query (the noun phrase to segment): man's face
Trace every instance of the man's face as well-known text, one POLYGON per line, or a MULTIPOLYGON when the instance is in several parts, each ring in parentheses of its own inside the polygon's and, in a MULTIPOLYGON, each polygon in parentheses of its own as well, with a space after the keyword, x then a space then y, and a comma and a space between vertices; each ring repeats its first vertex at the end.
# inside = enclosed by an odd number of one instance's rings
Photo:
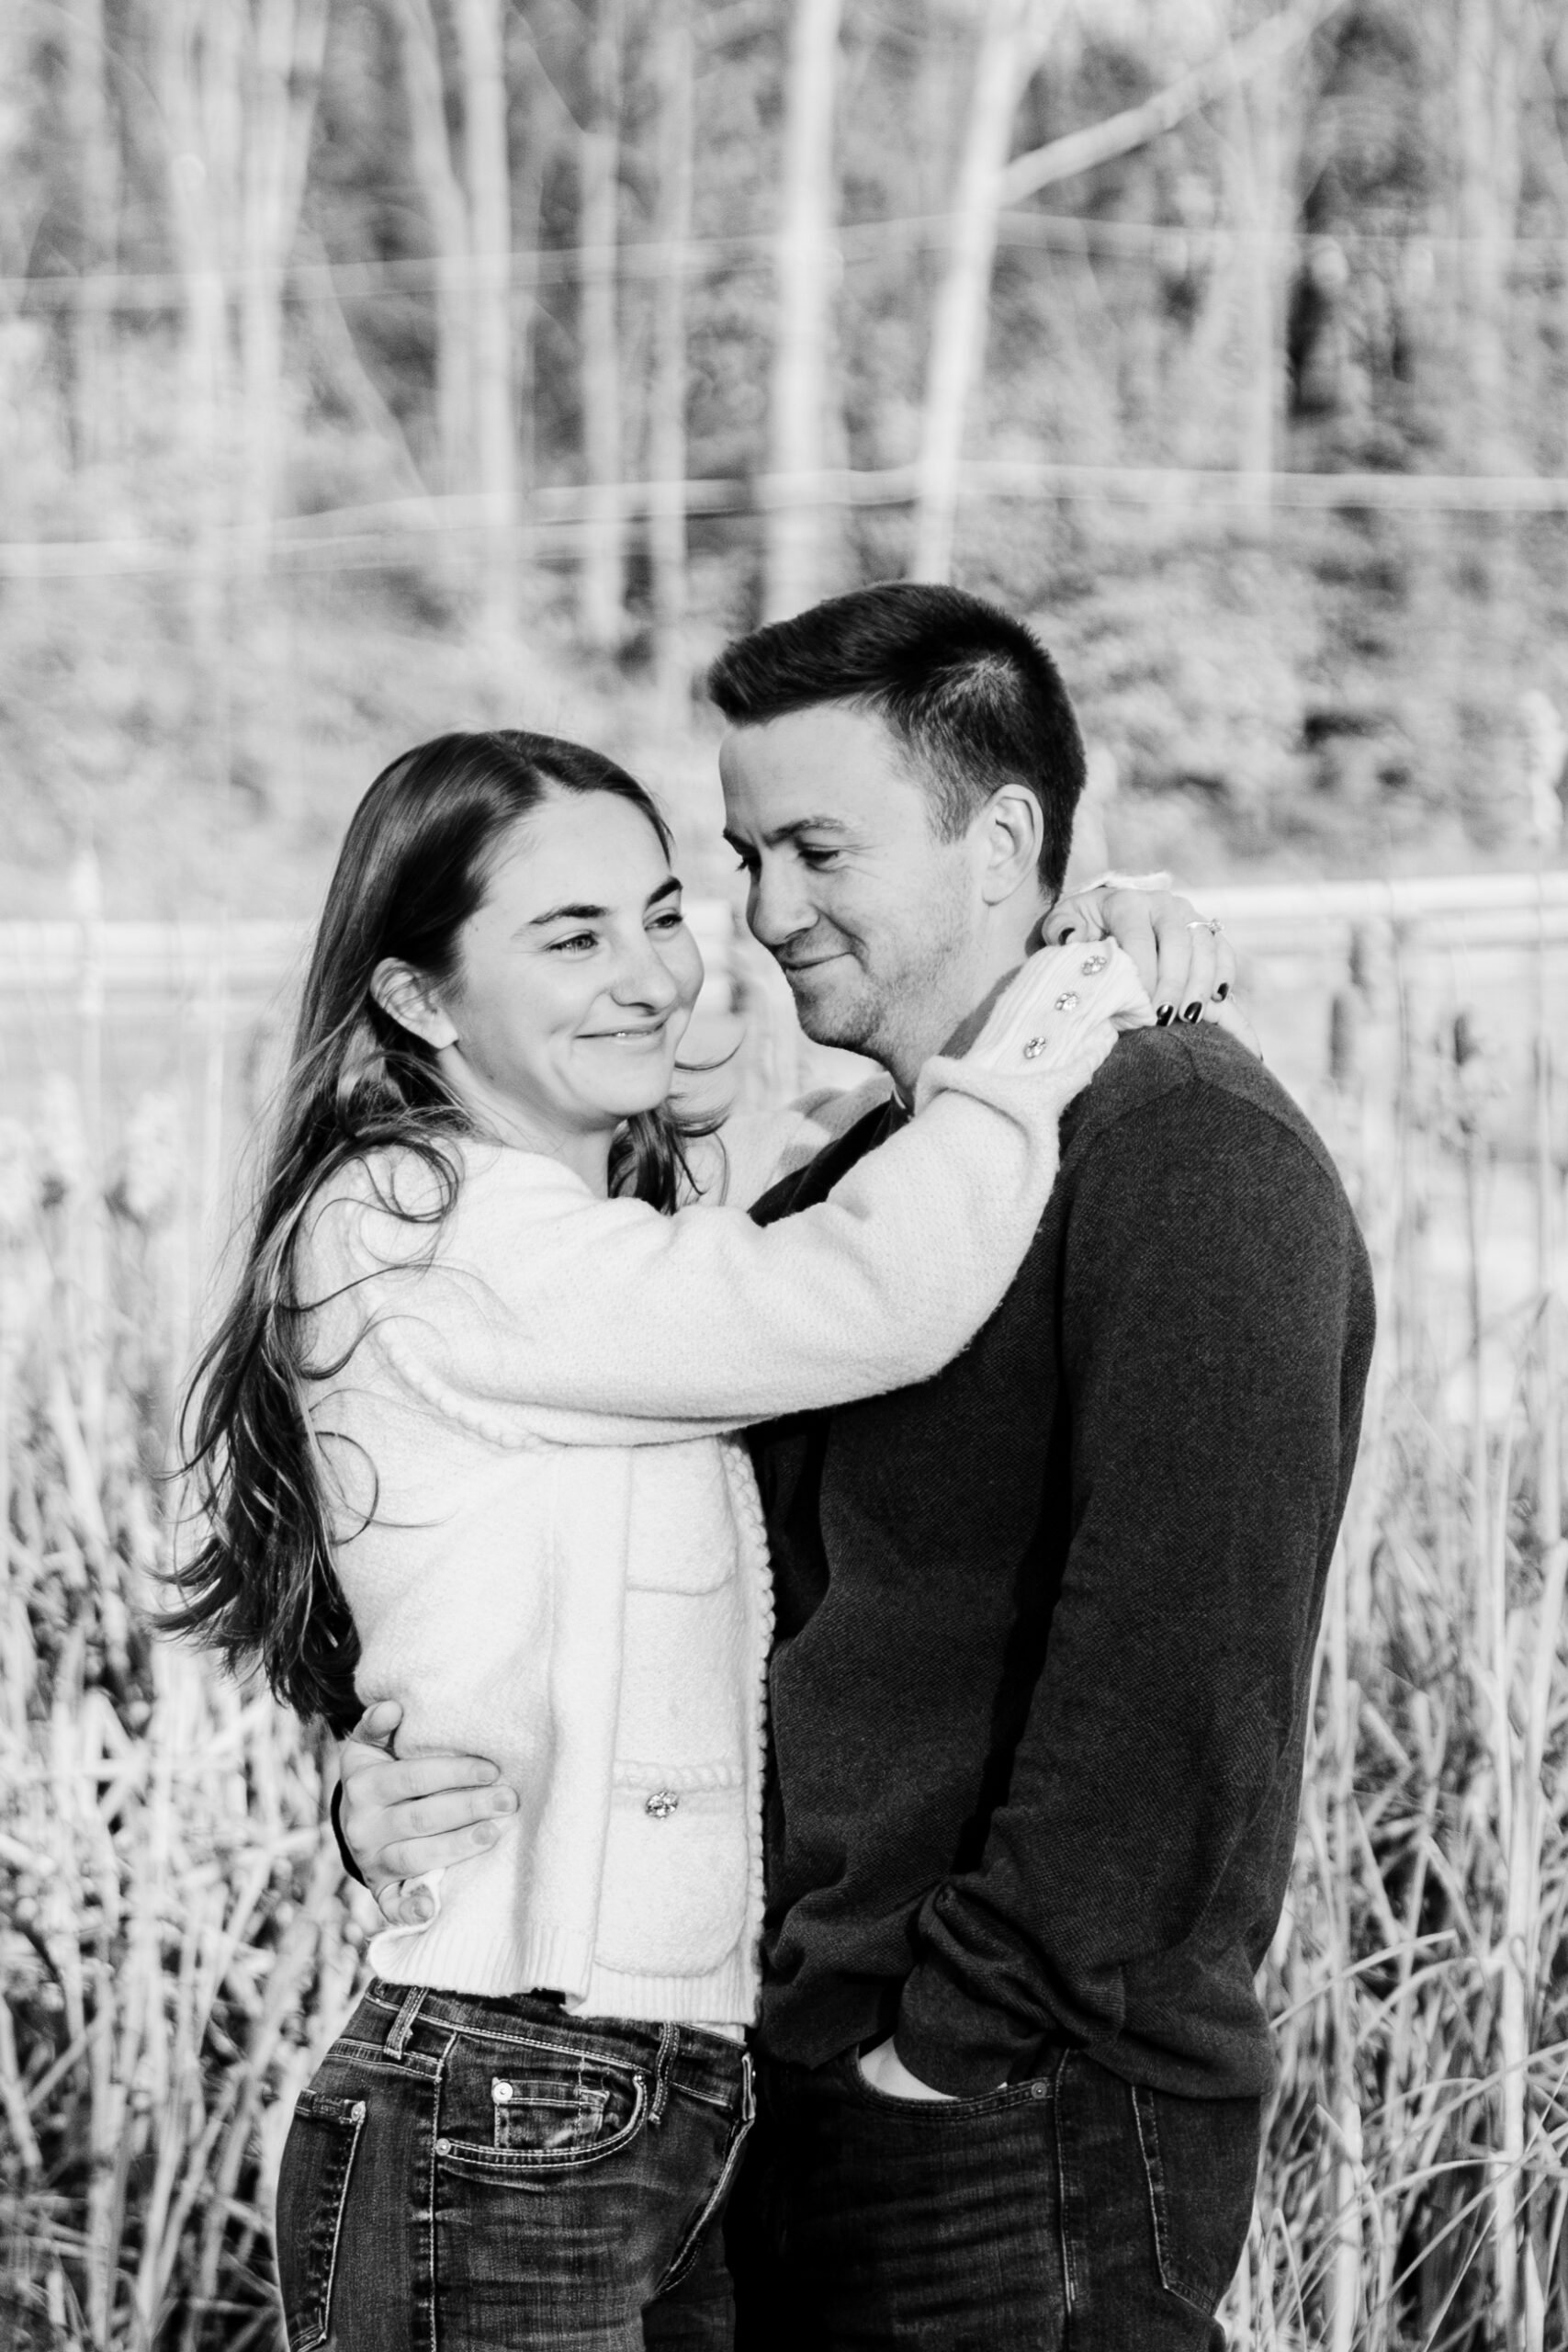
POLYGON ((937 839, 931 796, 911 773, 901 745, 878 716, 829 703, 728 734, 718 754, 727 811, 726 833, 749 876, 748 922, 789 980, 802 1030, 815 1041, 873 1056, 903 1079, 941 1045, 975 1001, 976 945, 982 910, 975 841, 937 839))

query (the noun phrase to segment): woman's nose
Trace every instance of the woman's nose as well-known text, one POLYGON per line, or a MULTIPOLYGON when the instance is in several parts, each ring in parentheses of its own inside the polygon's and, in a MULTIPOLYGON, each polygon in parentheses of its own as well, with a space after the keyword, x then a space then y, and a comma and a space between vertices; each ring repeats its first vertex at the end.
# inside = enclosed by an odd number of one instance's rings
POLYGON ((652 940, 645 940, 640 949, 630 950, 626 963, 612 986, 611 994, 617 1002, 643 1004, 657 1012, 668 1009, 678 1001, 680 990, 677 981, 652 940))

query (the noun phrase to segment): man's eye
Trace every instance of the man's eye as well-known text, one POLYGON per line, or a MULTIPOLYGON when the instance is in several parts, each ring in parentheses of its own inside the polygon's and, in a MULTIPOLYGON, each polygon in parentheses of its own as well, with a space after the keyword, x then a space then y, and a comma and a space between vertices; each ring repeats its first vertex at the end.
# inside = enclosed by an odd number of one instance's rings
POLYGON ((801 860, 809 869, 821 870, 829 868, 838 861, 841 854, 840 849, 824 847, 820 848, 801 844, 798 853, 801 860))

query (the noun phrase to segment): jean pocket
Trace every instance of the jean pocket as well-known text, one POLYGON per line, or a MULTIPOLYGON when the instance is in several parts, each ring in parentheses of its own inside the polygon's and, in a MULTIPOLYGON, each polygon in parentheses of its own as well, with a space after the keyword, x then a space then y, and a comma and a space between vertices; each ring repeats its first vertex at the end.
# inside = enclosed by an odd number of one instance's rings
POLYGON ((629 2145, 643 2127, 647 2099, 646 2079, 637 2069, 521 2047, 506 2073, 455 2070, 443 2100, 441 2135, 436 2143, 436 2156, 451 2169, 472 2176, 521 2177, 558 2172, 597 2162, 629 2145))
POLYGON ((351 2177, 367 2111, 364 2099, 333 2097, 308 2088, 299 2095, 285 2147, 277 2188, 276 2237, 279 2285, 290 2352, 310 2352, 328 2342, 337 2257, 351 2177))
POLYGON ((1245 2248, 1255 2197, 1261 2144, 1262 2102, 1257 2098, 1198 2100, 1134 2086, 1132 2095, 1161 2279, 1167 2290, 1211 2317, 1234 2277, 1245 2248))
POLYGON ((862 2104, 921 2123, 958 2122, 970 2119, 983 2119, 1016 2108, 1043 2105, 1052 2098, 1052 2078, 1043 2075, 1020 2083, 1006 2083, 986 2093, 924 2098, 883 2090, 866 2077, 859 2052, 850 2052, 840 2063, 841 2076, 862 2104))

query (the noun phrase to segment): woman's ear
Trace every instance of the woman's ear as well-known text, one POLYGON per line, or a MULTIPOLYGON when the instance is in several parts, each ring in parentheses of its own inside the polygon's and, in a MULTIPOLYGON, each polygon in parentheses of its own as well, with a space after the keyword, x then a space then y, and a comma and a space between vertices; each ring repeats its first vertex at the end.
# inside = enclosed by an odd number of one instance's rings
POLYGON ((437 1051, 457 1042, 457 1031, 427 978, 399 959, 384 958, 376 967, 370 982, 371 994, 378 1007, 400 1024, 437 1051))
POLYGON ((1022 887, 1037 881, 1044 820, 1039 800, 1026 786, 1007 785, 994 794, 985 811, 983 895, 988 903, 1002 904, 1022 887))

